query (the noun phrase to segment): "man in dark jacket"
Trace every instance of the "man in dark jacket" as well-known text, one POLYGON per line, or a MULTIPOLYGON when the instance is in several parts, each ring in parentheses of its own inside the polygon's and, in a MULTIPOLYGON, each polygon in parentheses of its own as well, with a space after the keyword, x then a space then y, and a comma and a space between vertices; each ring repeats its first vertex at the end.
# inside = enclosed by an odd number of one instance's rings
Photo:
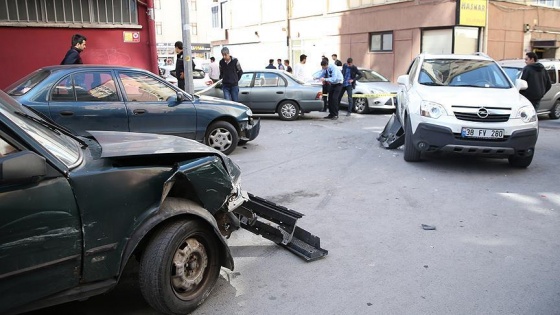
POLYGON ((352 91, 355 87, 356 81, 362 77, 362 73, 358 69, 353 63, 353 59, 348 57, 347 63, 343 65, 342 72, 344 78, 342 91, 340 94, 338 102, 339 104, 345 91, 348 97, 348 109, 347 116, 350 116, 353 109, 353 100, 352 91))
POLYGON ((269 69, 276 69, 276 68, 273 63, 274 61, 273 59, 269 59, 269 64, 264 68, 269 69))
POLYGON ((61 65, 79 64, 83 64, 80 54, 86 47, 86 37, 79 34, 75 34, 72 38, 72 42, 71 47, 62 60, 61 65))
POLYGON ((527 82, 528 88, 519 92, 523 95, 532 103, 536 111, 538 109, 542 98, 551 87, 551 83, 550 78, 546 70, 542 64, 538 62, 538 56, 533 52, 526 53, 525 61, 526 65, 523 70, 521 78, 527 82))
POLYGON ((220 75, 220 79, 222 79, 222 87, 225 99, 235 101, 237 102, 238 100, 239 89, 238 82, 241 77, 243 73, 241 66, 237 58, 233 58, 229 53, 229 49, 226 47, 222 47, 221 53, 223 57, 219 63, 220 75))
POLYGON ((185 90, 185 80, 184 69, 183 48, 183 44, 181 41, 177 41, 174 46, 175 48, 175 52, 177 55, 175 73, 177 79, 178 87, 183 90, 185 90))

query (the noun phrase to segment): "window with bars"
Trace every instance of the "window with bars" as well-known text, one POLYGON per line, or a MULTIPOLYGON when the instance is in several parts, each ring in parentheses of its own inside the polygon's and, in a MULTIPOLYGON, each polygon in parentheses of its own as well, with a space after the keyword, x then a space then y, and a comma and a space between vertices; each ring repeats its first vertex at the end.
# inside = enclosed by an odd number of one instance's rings
POLYGON ((5 22, 61 24, 66 24, 70 23, 79 24, 131 25, 138 25, 138 14, 135 0, 15 0, 0 0, 0 23, 5 22))

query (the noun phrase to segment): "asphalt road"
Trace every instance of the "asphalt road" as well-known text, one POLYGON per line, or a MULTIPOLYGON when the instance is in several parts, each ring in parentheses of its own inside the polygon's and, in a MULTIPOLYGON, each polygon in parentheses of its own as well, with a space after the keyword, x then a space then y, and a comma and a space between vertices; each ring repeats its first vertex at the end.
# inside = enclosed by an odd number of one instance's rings
MULTIPOLYGON (((232 153, 231 158, 242 167, 244 188, 249 192, 305 214, 298 225, 321 238, 321 245, 330 252, 326 258, 309 263, 267 240, 243 230, 236 232, 229 241, 236 263, 234 272, 223 270, 216 287, 206 302, 191 314, 536 314, 560 314, 560 190, 559 185, 560 121, 541 119, 535 159, 528 169, 512 169, 505 160, 449 156, 431 156, 421 163, 404 162, 402 149, 388 150, 381 147, 375 139, 389 118, 388 114, 342 116, 336 121, 322 119, 324 113, 312 113, 295 122, 283 122, 272 116, 263 117, 260 137, 232 153), (423 230, 421 224, 435 226, 436 230, 423 230)), ((143 300, 138 288, 129 276, 114 291, 82 302, 73 302, 29 314, 156 314, 143 300)))

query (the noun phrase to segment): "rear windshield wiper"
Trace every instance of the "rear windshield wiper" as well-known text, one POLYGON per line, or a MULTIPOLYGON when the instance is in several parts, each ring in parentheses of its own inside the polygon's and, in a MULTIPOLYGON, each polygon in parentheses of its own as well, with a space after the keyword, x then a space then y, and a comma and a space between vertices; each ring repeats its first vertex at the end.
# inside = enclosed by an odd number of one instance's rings
POLYGON ((79 142, 82 146, 82 148, 88 147, 85 141, 84 141, 70 132, 70 131, 65 128, 50 122, 46 119, 43 118, 46 117, 39 112, 30 107, 23 105, 44 119, 40 119, 39 119, 26 113, 18 111, 14 112, 16 114, 20 116, 24 117, 41 125, 52 131, 58 135, 63 134, 70 137, 79 142))

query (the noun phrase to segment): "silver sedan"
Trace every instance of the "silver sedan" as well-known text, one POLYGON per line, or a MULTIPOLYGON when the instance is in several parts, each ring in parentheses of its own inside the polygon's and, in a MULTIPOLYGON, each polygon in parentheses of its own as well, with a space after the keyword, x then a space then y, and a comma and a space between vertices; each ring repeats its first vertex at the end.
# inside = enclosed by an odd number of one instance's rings
MULTIPOLYGON (((277 113, 281 120, 295 120, 304 113, 308 113, 312 111, 319 111, 323 109, 322 95, 322 91, 320 86, 308 84, 300 81, 285 71, 265 69, 261 70, 245 71, 239 81, 239 102, 244 104, 250 108, 254 114, 272 114, 277 113)), ((196 93, 198 95, 203 95, 223 98, 223 93, 221 80, 209 87, 196 93)))

